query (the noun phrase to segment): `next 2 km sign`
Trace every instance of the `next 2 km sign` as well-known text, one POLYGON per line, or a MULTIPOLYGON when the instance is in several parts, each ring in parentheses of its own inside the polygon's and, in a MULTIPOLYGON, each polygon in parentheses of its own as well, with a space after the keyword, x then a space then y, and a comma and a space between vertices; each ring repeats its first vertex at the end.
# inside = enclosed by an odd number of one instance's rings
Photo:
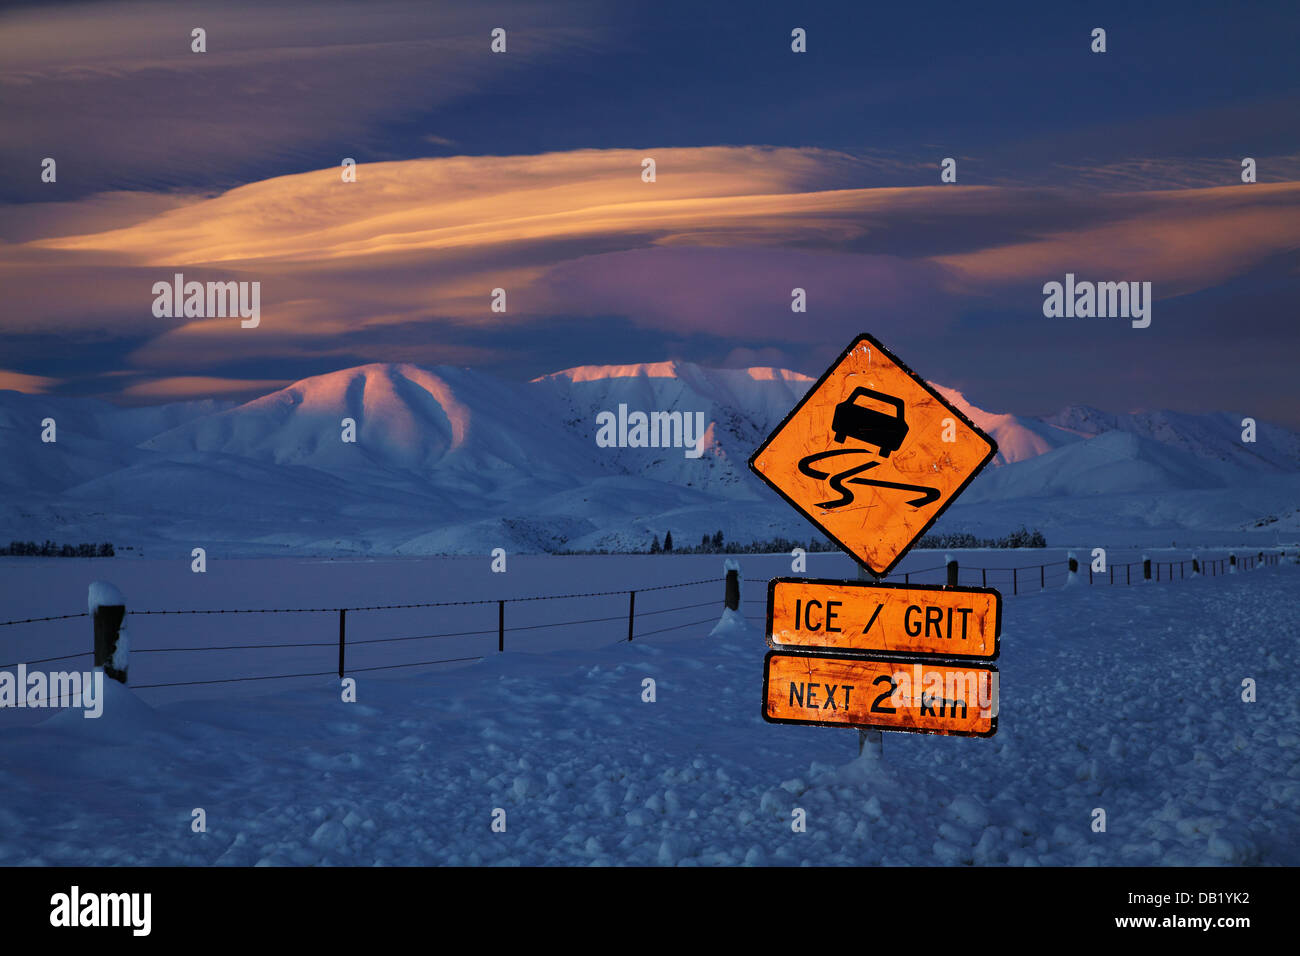
POLYGON ((993 660, 998 656, 1001 625, 1001 595, 991 588, 875 584, 859 582, 780 577, 769 582, 766 636, 772 648, 883 653, 887 655, 916 655, 993 660))
POLYGON ((889 573, 903 555, 996 454, 995 442, 870 335, 859 335, 752 456, 749 467, 829 538, 880 577, 889 573))
POLYGON ((771 651, 765 661, 763 717, 769 722, 853 727, 947 735, 989 737, 996 733, 998 705, 998 672, 991 666, 944 664, 915 661, 890 661, 828 657, 771 651))

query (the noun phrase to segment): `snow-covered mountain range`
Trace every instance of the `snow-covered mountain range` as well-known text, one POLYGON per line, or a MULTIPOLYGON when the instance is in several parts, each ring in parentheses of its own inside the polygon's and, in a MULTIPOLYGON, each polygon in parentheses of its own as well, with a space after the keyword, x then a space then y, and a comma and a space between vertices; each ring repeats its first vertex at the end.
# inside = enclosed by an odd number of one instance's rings
MULTIPOLYGON (((732 540, 809 537, 812 529, 747 471, 746 458, 813 383, 806 375, 774 368, 708 369, 685 362, 578 367, 519 384, 465 368, 370 364, 309 378, 244 404, 208 401, 126 409, 97 401, 0 391, 0 539, 108 540, 158 553, 201 545, 227 553, 485 553, 496 547, 527 551, 592 548, 643 548, 651 536, 671 529, 683 543, 720 529, 732 540), (701 412, 706 426, 698 459, 678 447, 604 447, 596 441, 599 414, 701 412), (42 420, 57 423, 57 442, 41 442, 42 420), (342 440, 350 419, 356 441, 342 440)), ((1150 412, 1116 415, 1076 405, 1044 419, 986 412, 952 389, 935 386, 999 442, 999 455, 935 529, 1000 535, 1022 524, 1041 527, 1053 543, 1072 544, 1079 535, 1142 538, 1300 531, 1300 434, 1260 421, 1255 443, 1242 442, 1242 414, 1150 412)))

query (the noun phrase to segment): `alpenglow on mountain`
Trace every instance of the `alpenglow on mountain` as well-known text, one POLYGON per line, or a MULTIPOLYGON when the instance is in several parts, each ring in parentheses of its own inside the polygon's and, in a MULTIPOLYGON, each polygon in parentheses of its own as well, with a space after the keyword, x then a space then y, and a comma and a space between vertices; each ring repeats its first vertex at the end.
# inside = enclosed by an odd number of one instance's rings
MULTIPOLYGON (((642 548, 669 529, 684 543, 721 529, 728 540, 809 539, 813 530, 748 472, 747 457, 812 385, 810 376, 776 368, 712 369, 675 361, 650 364, 576 367, 520 383, 464 368, 375 363, 310 377, 243 404, 207 401, 128 409, 94 400, 0 392, 0 429, 7 449, 25 449, 0 461, 4 539, 111 540, 155 556, 198 546, 226 554, 486 553, 496 546, 518 551, 642 548), (597 446, 597 415, 624 411, 702 413, 706 425, 700 458, 686 457, 679 448, 597 446), (57 443, 40 443, 38 423, 48 416, 59 422, 57 443), (345 419, 354 423, 356 442, 342 441, 345 419)), ((1087 530, 1150 528, 1153 541, 1180 529, 1228 534, 1295 523, 1300 493, 1300 435, 1261 421, 1255 444, 1241 442, 1241 414, 1157 412, 1116 415, 1077 405, 1044 419, 983 411, 953 389, 935 386, 999 443, 995 464, 977 479, 936 529, 1001 535, 1025 522, 1063 543, 1087 530)))

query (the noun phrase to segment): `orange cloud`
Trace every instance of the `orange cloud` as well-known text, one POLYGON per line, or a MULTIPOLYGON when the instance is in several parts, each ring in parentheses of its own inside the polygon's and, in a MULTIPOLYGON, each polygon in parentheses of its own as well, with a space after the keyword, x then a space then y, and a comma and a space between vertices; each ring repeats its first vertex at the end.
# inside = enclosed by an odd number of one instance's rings
POLYGON ((1067 271, 1110 279, 1153 280, 1158 296, 1178 295, 1206 288, 1244 272, 1270 255, 1300 248, 1300 183, 1245 185, 1195 190, 1165 191, 1139 195, 1140 203, 1125 203, 1132 195, 1114 196, 1115 221, 1049 234, 1039 239, 933 258, 937 262, 955 269, 974 286, 1021 281, 1047 281, 1067 271))
POLYGON ((290 380, 240 379, 199 376, 177 376, 149 381, 130 386, 121 392, 122 397, 134 399, 147 399, 153 401, 168 401, 246 395, 261 395, 288 385, 290 380))
POLYGON ((0 269, 13 307, 0 326, 28 333, 91 328, 146 340, 129 355, 134 367, 167 368, 305 355, 468 364, 509 353, 509 328, 554 316, 624 316, 634 324, 676 334, 742 335, 787 345, 822 339, 862 320, 944 329, 962 300, 1026 282, 1038 284, 1068 272, 1105 278, 1152 280, 1159 298, 1225 281, 1300 245, 1300 182, 1103 194, 1041 187, 955 186, 868 188, 887 161, 816 149, 701 147, 573 151, 532 156, 458 157, 361 164, 356 183, 342 183, 338 168, 279 177, 161 210, 143 195, 138 217, 123 198, 85 208, 86 228, 76 232, 72 214, 61 218, 58 236, 0 246, 0 269), (260 281, 262 323, 255 331, 235 321, 157 319, 151 315, 151 284, 177 271, 190 279, 260 281), (811 286, 819 322, 790 322, 789 297, 791 286, 811 286), (456 339, 467 328, 503 333, 491 352, 456 339), (507 313, 489 311, 491 289, 507 289, 507 313), (657 181, 642 182, 642 158, 655 158, 657 181))
POLYGON ((41 394, 49 391, 62 384, 62 380, 49 377, 33 375, 6 369, 0 369, 0 390, 13 390, 33 394, 41 394))

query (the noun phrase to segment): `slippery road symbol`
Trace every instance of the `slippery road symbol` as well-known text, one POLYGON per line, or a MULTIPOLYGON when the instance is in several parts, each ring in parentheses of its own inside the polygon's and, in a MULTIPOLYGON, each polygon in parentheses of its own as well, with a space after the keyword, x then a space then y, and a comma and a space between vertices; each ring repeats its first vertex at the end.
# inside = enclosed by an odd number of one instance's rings
POLYGON ((868 333, 855 338, 752 454, 748 466, 761 480, 833 542, 878 576, 887 574, 997 453, 996 443, 949 401, 868 333))
POLYGON ((918 493, 918 497, 905 502, 913 507, 920 507, 937 499, 940 495, 939 490, 931 487, 876 480, 857 476, 866 471, 879 465, 880 461, 869 461, 835 473, 816 470, 810 466, 822 460, 836 456, 872 454, 868 449, 835 449, 807 456, 799 461, 798 470, 807 476, 819 479, 829 478, 829 486, 840 494, 840 498, 816 503, 816 507, 831 509, 849 505, 854 499, 853 490, 844 487, 845 483, 879 487, 918 493))
MULTIPOLYGON (((886 458, 900 447, 909 430, 904 413, 904 402, 899 398, 864 387, 857 387, 849 397, 836 406, 832 422, 834 442, 842 443, 847 435, 877 447, 881 457, 886 458), (857 404, 860 397, 867 397, 885 405, 892 411, 883 412, 857 404)), ((938 489, 928 487, 856 477, 865 471, 878 466, 880 461, 869 461, 834 473, 817 470, 811 466, 824 459, 849 454, 871 454, 867 449, 836 449, 805 456, 798 464, 799 471, 807 476, 820 479, 829 478, 830 487, 840 494, 840 498, 817 503, 816 507, 837 508, 850 504, 854 499, 853 490, 844 487, 845 482, 919 493, 920 497, 904 502, 916 508, 935 500, 941 495, 938 489)))

